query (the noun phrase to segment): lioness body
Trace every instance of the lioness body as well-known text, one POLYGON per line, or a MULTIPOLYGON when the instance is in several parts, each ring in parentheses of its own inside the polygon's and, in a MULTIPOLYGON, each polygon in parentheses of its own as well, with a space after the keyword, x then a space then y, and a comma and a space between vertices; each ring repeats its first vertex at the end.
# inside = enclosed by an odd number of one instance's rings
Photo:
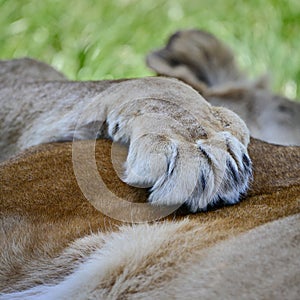
MULTIPOLYGON (((292 258, 299 255, 299 245, 296 237, 299 231, 299 219, 288 218, 261 229, 257 226, 300 212, 299 198, 300 192, 300 151, 298 147, 279 147, 252 139, 249 150, 254 166, 254 181, 246 199, 238 205, 187 217, 171 215, 167 222, 161 222, 155 225, 140 225, 119 227, 121 223, 104 215, 93 207, 80 191, 73 172, 71 143, 51 144, 30 149, 17 157, 0 165, 1 207, 1 290, 7 292, 20 291, 20 298, 31 295, 58 298, 69 297, 98 299, 107 298, 115 299, 136 297, 149 298, 161 295, 180 299, 184 293, 194 296, 199 294, 208 299, 215 292, 221 297, 239 297, 243 294, 253 297, 273 297, 279 299, 286 295, 291 299, 298 292, 299 272, 298 260, 292 258), (263 269, 269 274, 269 280, 258 286, 259 274, 263 269), (279 260, 290 272, 279 272, 280 265, 274 263, 281 252, 279 260), (238 260, 228 264, 231 251, 238 255, 238 260), (213 279, 204 275, 211 269, 215 275, 213 279), (238 234, 257 228, 244 237, 238 234), (252 241, 247 247, 245 241, 252 236, 252 241), (223 265, 214 266, 220 259, 224 261, 223 265), (178 279, 186 277, 181 284, 178 288, 178 279), (230 239, 223 245, 220 241, 230 239), (270 287, 276 282, 278 288, 270 287), (222 271, 222 280, 217 277, 222 271), (235 285, 232 280, 239 277, 235 285), (244 243, 248 252, 243 251, 244 243), (90 270, 88 265, 96 267, 90 270), (216 250, 209 248, 216 245, 216 250), (215 253, 210 259, 210 252, 215 253), (87 275, 81 274, 86 269, 87 275), (283 250, 282 242, 286 243, 283 250), (219 258, 214 257, 219 252, 219 258), (255 288, 248 289, 253 284, 255 288)), ((121 182, 114 170, 111 160, 111 141, 97 141, 96 156, 99 171, 112 192, 129 201, 147 201, 147 192, 143 189, 133 188, 121 182)), ((14 299, 17 294, 9 294, 8 299, 14 299)))
MULTIPOLYGON (((299 293, 299 267, 297 258, 300 250, 297 235, 299 231, 300 153, 299 147, 282 147, 268 144, 252 139, 249 150, 254 163, 254 180, 246 198, 239 205, 185 217, 178 212, 155 224, 127 226, 101 212, 83 195, 74 172, 74 145, 87 145, 93 141, 76 141, 72 143, 55 143, 34 147, 0 164, 1 249, 0 260, 0 299, 136 299, 171 298, 180 299, 184 297, 208 299, 217 298, 284 298, 295 299, 299 293)), ((16 82, 15 73, 9 81, 5 75, 2 81, 2 105, 6 105, 6 112, 1 114, 1 125, 3 130, 2 159, 31 146, 46 142, 85 138, 99 137, 99 133, 113 137, 119 130, 113 118, 122 114, 122 97, 114 108, 117 114, 110 119, 103 107, 108 108, 115 103, 109 100, 106 107, 102 101, 103 118, 93 118, 95 110, 91 109, 86 113, 85 104, 110 88, 120 82, 82 83, 68 82, 59 74, 56 82, 45 82, 45 73, 37 62, 21 60, 37 70, 31 78, 26 71, 20 74, 21 82, 16 82), (82 115, 87 122, 78 124, 82 115), (75 112, 74 120, 67 114, 75 112), (8 113, 15 114, 11 119, 7 117, 8 113), (28 104, 22 110, 20 103, 28 104)), ((167 82, 167 86, 156 85, 157 92, 154 97, 170 101, 175 93, 180 105, 173 111, 161 106, 164 117, 169 116, 179 121, 179 131, 174 130, 172 122, 161 127, 156 113, 155 121, 144 114, 139 129, 154 127, 156 134, 165 129, 166 135, 188 144, 199 134, 217 147, 201 153, 222 162, 221 155, 228 155, 224 149, 227 145, 218 134, 219 129, 231 130, 233 137, 227 150, 237 161, 247 153, 243 145, 247 145, 248 134, 243 122, 229 112, 216 114, 204 100, 193 100, 195 96, 187 98, 191 90, 172 81, 160 80, 156 83, 167 82), (195 131, 195 124, 188 119, 178 115, 182 106, 192 111, 192 115, 201 116, 200 131, 195 131), (218 138, 212 138, 216 133, 218 138)), ((112 143, 101 139, 96 143, 95 152, 98 170, 108 189, 117 196, 130 202, 146 202, 149 191, 128 186, 116 175, 112 161, 112 143)), ((189 179, 198 162, 202 172, 206 162, 198 159, 198 152, 182 146, 180 154, 185 154, 184 179, 189 179), (197 158, 188 164, 191 156, 197 158)), ((141 90, 145 89, 144 81, 131 81, 127 88, 136 86, 141 90)), ((241 173, 237 181, 248 179, 249 173, 241 173)), ((99 201, 108 201, 106 194, 98 193, 99 201)), ((138 107, 129 105, 126 117, 138 107)), ((158 155, 165 147, 154 148, 158 155)), ((231 184, 235 177, 231 174, 227 183, 231 184)), ((156 135, 152 142, 160 140, 161 136, 156 135)), ((51 81, 57 74, 52 69, 51 81)), ((125 153, 114 153, 118 157, 123 157, 125 153)), ((160 164, 155 164, 154 171, 160 168, 160 164)), ((181 186, 176 192, 182 196, 181 186)), ((209 187, 215 181, 206 181, 209 187)), ((148 160, 149 156, 144 156, 142 161, 148 160)), ((147 149, 152 145, 148 140, 147 149)), ((237 189, 236 185, 227 188, 237 189)), ((208 168, 214 164, 209 161, 208 168)), ((221 163, 214 165, 222 167, 221 163)))

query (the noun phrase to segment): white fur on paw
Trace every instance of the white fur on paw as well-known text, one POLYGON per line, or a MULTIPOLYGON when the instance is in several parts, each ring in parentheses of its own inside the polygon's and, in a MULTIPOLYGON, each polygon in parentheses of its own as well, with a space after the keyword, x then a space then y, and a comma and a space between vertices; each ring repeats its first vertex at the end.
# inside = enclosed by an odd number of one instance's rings
MULTIPOLYGON (((212 207, 219 204, 234 204, 238 202, 243 194, 246 192, 249 186, 249 182, 252 178, 252 164, 246 148, 238 139, 228 132, 219 132, 216 136, 225 143, 225 149, 219 147, 217 142, 215 146, 213 141, 209 141, 214 145, 207 149, 208 145, 198 140, 198 145, 200 149, 210 155, 210 150, 216 156, 219 164, 219 167, 215 173, 216 178, 218 178, 216 188, 213 196, 210 200, 208 204, 212 207)), ((193 199, 192 203, 187 203, 188 207, 192 207, 192 211, 197 211, 197 200, 193 199)))
POLYGON ((124 181, 129 184, 140 187, 151 187, 156 184, 159 180, 172 172, 174 168, 174 162, 177 155, 177 147, 176 143, 164 136, 152 134, 145 134, 136 139, 131 142, 125 168, 125 176, 124 181))
POLYGON ((219 203, 230 204, 237 203, 242 195, 247 189, 249 181, 251 177, 251 162, 247 152, 246 147, 228 132, 222 132, 207 140, 199 140, 195 144, 185 141, 170 139, 165 136, 152 134, 146 134, 132 141, 130 146, 126 164, 125 182, 132 185, 142 187, 151 187, 149 201, 154 204, 161 205, 174 205, 183 204, 192 212, 206 210, 208 206, 212 206, 219 203))

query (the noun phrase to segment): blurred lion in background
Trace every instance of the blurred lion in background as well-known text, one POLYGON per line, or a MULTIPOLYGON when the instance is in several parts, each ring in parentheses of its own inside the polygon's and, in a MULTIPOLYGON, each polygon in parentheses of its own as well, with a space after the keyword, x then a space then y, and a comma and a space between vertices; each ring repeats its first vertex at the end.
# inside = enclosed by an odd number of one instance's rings
POLYGON ((264 76, 255 80, 251 80, 242 72, 238 68, 233 53, 226 45, 211 34, 200 30, 185 30, 177 32, 170 37, 165 48, 151 52, 147 57, 147 65, 159 75, 174 77, 180 79, 194 87, 207 100, 214 105, 226 107, 235 112, 244 120, 250 130, 251 136, 272 143, 284 145, 300 145, 300 103, 275 94, 270 91, 267 78, 264 76))

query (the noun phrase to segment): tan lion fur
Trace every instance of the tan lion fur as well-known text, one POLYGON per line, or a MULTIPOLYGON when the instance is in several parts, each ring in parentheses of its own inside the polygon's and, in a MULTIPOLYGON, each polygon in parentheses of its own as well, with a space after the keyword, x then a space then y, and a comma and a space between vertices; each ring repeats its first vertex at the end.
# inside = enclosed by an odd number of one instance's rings
MULTIPOLYGON (((155 289, 166 289, 170 282, 176 282, 178 274, 198 263, 205 262, 201 257, 209 256, 210 247, 220 242, 263 224, 300 212, 299 198, 300 192, 300 147, 283 147, 252 140, 249 151, 253 161, 255 171, 253 184, 247 198, 240 204, 205 213, 188 216, 169 216, 168 221, 154 225, 136 225, 132 228, 127 226, 119 228, 121 224, 97 211, 82 194, 77 184, 73 172, 70 143, 44 145, 31 149, 11 160, 1 163, 1 214, 2 218, 1 257, 1 290, 7 292, 39 286, 38 295, 48 285, 58 284, 67 275, 73 272, 91 256, 101 255, 101 248, 107 256, 115 247, 123 251, 111 257, 106 269, 97 269, 93 274, 97 281, 97 292, 90 297, 98 300, 105 296, 115 299, 146 295, 147 291, 155 293, 155 289), (112 244, 115 239, 119 240, 119 246, 112 244), (117 236, 111 235, 111 231, 120 232, 117 236), (133 265, 132 259, 136 260, 137 266, 133 265), (120 271, 113 271, 117 266, 120 271), (147 235, 151 237, 148 243, 147 235), (133 258, 128 254, 134 253, 133 258), (131 240, 126 239, 127 234, 131 240)), ((112 191, 130 201, 146 201, 147 192, 125 185, 117 176, 110 161, 111 141, 97 141, 96 154, 99 171, 112 191)), ((191 293, 204 293, 211 279, 205 280, 201 277, 204 282, 198 289, 190 287, 187 283, 181 288, 191 293)), ((290 286, 283 287, 282 274, 278 274, 280 288, 286 293, 290 286)), ((299 221, 290 227, 291 234, 299 232, 299 221)), ((62 289, 61 293, 71 296, 78 283, 68 290, 62 289)), ((245 265, 252 264, 252 258, 244 257, 241 251, 239 253, 245 261, 245 265)), ((273 264, 271 256, 267 267, 271 273, 273 264)), ((261 255, 268 255, 269 248, 266 246, 261 255)), ((299 241, 296 237, 292 239, 299 250, 299 241)), ((48 292, 52 295, 57 290, 52 288, 48 292)), ((87 284, 78 285, 79 290, 87 284)), ((293 266, 295 262, 289 262, 289 267, 293 266)), ((214 287, 221 294, 220 288, 214 287)), ((292 283, 292 291, 296 287, 292 283)), ((273 233, 270 240, 275 238, 273 233)), ((86 277, 82 275, 81 280, 86 277)))

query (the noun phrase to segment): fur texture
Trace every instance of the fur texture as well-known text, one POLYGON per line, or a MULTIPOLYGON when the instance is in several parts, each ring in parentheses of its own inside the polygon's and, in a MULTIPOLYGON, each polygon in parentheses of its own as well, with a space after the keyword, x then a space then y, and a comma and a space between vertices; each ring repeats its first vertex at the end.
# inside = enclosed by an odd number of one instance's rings
MULTIPOLYGON (((249 135, 247 127, 239 117, 227 109, 211 106, 192 88, 174 79, 162 78, 148 78, 123 81, 75 82, 57 80, 59 81, 35 81, 26 77, 24 71, 18 82, 12 80, 11 84, 5 80, 0 91, 0 102, 2 106, 0 114, 0 128, 2 133, 0 148, 2 159, 35 145, 52 142, 91 139, 108 136, 114 141, 130 144, 123 179, 129 184, 142 187, 152 187, 148 201, 156 205, 179 206, 184 204, 193 212, 203 210, 217 202, 235 203, 239 201, 240 195, 246 191, 251 174, 251 163, 247 153, 249 135)), ((30 59, 18 60, 23 69, 31 69, 30 59)), ((9 62, 3 62, 3 68, 9 68, 9 62)), ((32 64, 37 67, 38 61, 32 64)), ((46 67, 42 63, 42 71, 46 67)), ((33 72, 29 70, 28 77, 33 72)), ((16 73, 11 75, 15 79, 16 73)), ((10 77, 10 73, 5 76, 10 77)))
POLYGON ((26 291, 8 295, 16 299, 159 299, 184 299, 185 297, 207 299, 259 299, 265 298, 280 299, 296 299, 300 292, 299 283, 300 278, 299 249, 299 225, 300 219, 299 215, 290 217, 264 225, 248 232, 211 247, 205 248, 199 247, 205 240, 205 227, 192 224, 187 220, 179 222, 150 225, 142 225, 130 227, 122 227, 118 233, 113 233, 105 236, 101 234, 91 235, 74 243, 68 248, 60 259, 66 265, 70 263, 70 257, 80 253, 86 260, 70 275, 57 285, 49 286, 39 286, 26 291), (86 250, 87 246, 91 249, 89 254, 86 250), (275 288, 273 286, 280 286, 280 290, 275 288))
MULTIPOLYGON (((177 211, 162 221, 151 224, 126 225, 103 214, 83 195, 74 172, 74 144, 83 151, 90 143, 95 149, 95 159, 100 176, 111 193, 131 203, 145 203, 149 196, 149 189, 129 186, 119 179, 116 161, 121 165, 127 159, 127 151, 106 140, 93 141, 80 141, 46 144, 30 148, 0 164, 0 244, 0 299, 153 299, 157 298, 250 299, 264 298, 285 299, 297 299, 299 292, 299 249, 300 148, 278 146, 251 139, 248 152, 253 161, 254 179, 243 201, 237 205, 186 216, 183 210, 177 211)), ((198 128, 181 107, 168 99, 174 94, 187 94, 195 92, 175 81, 151 81, 161 96, 167 93, 168 105, 163 102, 145 101, 140 108, 151 111, 155 108, 171 119, 166 127, 155 114, 155 123, 146 113, 140 121, 142 128, 132 127, 140 132, 154 125, 172 135, 176 135, 176 144, 168 142, 160 136, 147 135, 146 140, 136 143, 136 153, 129 148, 137 157, 145 150, 149 155, 168 153, 168 173, 173 171, 178 152, 194 158, 199 162, 198 151, 196 157, 183 141, 188 135, 200 152, 200 157, 212 160, 207 164, 201 162, 201 170, 205 171, 213 165, 220 166, 221 156, 233 158, 223 165, 231 171, 221 185, 227 191, 234 191, 234 180, 239 180, 239 185, 245 187, 247 176, 236 177, 235 164, 240 171, 241 164, 250 169, 250 162, 244 157, 247 140, 242 122, 233 114, 225 110, 205 111, 211 107, 201 100, 201 108, 190 102, 186 103, 193 112, 205 113, 198 128), (215 132, 214 138, 208 137, 210 143, 192 138, 204 133, 203 129, 215 132), (155 85, 157 82, 175 86, 178 90, 174 91, 155 85), (223 126, 234 131, 229 134, 218 130, 223 126), (180 126, 173 126, 174 118, 180 126), (139 148, 146 142, 148 147, 139 148), (158 138, 161 142, 155 145, 158 138)), ((56 135, 55 130, 71 123, 58 122, 59 128, 46 118, 38 118, 50 107, 56 109, 56 121, 61 121, 60 112, 63 118, 81 98, 95 106, 94 92, 102 92, 119 82, 85 83, 59 82, 65 78, 59 74, 56 82, 47 83, 39 71, 46 66, 31 60, 22 60, 17 62, 21 78, 26 77, 31 83, 14 82, 11 86, 8 79, 1 79, 1 89, 13 99, 28 102, 29 115, 20 119, 18 112, 12 120, 18 120, 13 130, 12 139, 8 139, 10 127, 4 126, 6 143, 2 144, 2 155, 7 156, 31 145, 33 138, 18 139, 29 130, 19 124, 34 124, 33 120, 43 121, 45 133, 33 137, 39 144, 53 129, 55 140, 70 139, 70 135, 56 135), (71 107, 55 106, 59 98, 63 103, 68 102, 71 107), (27 76, 24 66, 38 70, 30 72, 33 76, 27 76)), ((105 112, 107 122, 100 133, 128 141, 125 134, 120 133, 133 112, 137 113, 138 102, 120 102, 111 113, 105 112)), ((93 133, 92 138, 100 134, 89 122, 88 126, 79 126, 79 138, 89 137, 87 133, 93 133)), ((198 166, 183 159, 182 168, 186 180, 190 171, 197 170, 198 166)), ((196 195, 214 186, 200 178, 196 195)), ((94 109, 89 108, 87 115, 79 108, 82 120, 93 119, 94 109)), ((141 81, 127 81, 129 87, 143 87, 141 81)), ((98 197, 99 201, 114 200, 102 192, 98 197)), ((82 176, 90 181, 88 168, 82 168, 82 176)), ((162 168, 158 161, 152 171, 157 172, 162 168)), ((120 202, 119 214, 125 213, 120 202)), ((18 111, 14 102, 14 108, 6 113, 18 111)), ((137 142, 130 135, 130 143, 137 142)), ((93 123, 99 130, 99 123, 93 123)), ((9 101, 4 97, 4 104, 9 101)))
MULTIPOLYGON (((1 245, 0 280, 3 299, 33 298, 38 299, 76 298, 109 299, 168 297, 181 299, 184 292, 192 297, 199 295, 208 298, 216 294, 219 298, 242 297, 256 298, 271 295, 278 298, 296 299, 299 282, 299 270, 293 257, 298 256, 299 242, 299 217, 285 218, 300 213, 300 151, 299 147, 283 147, 252 140, 249 150, 254 166, 254 180, 246 198, 240 204, 186 217, 177 213, 172 215, 162 222, 150 225, 124 225, 102 214, 82 195, 73 172, 71 143, 50 144, 32 148, 15 158, 1 164, 1 245), (272 274, 267 279, 260 274, 272 274), (265 282, 257 285, 262 276, 265 282), (271 222, 283 218, 277 224, 271 222), (266 227, 258 227, 269 222, 266 227), (216 282, 223 278, 222 284, 216 282)), ((133 202, 147 201, 147 190, 127 186, 117 177, 110 159, 112 142, 101 140, 96 143, 96 157, 101 175, 112 192, 133 202)))

